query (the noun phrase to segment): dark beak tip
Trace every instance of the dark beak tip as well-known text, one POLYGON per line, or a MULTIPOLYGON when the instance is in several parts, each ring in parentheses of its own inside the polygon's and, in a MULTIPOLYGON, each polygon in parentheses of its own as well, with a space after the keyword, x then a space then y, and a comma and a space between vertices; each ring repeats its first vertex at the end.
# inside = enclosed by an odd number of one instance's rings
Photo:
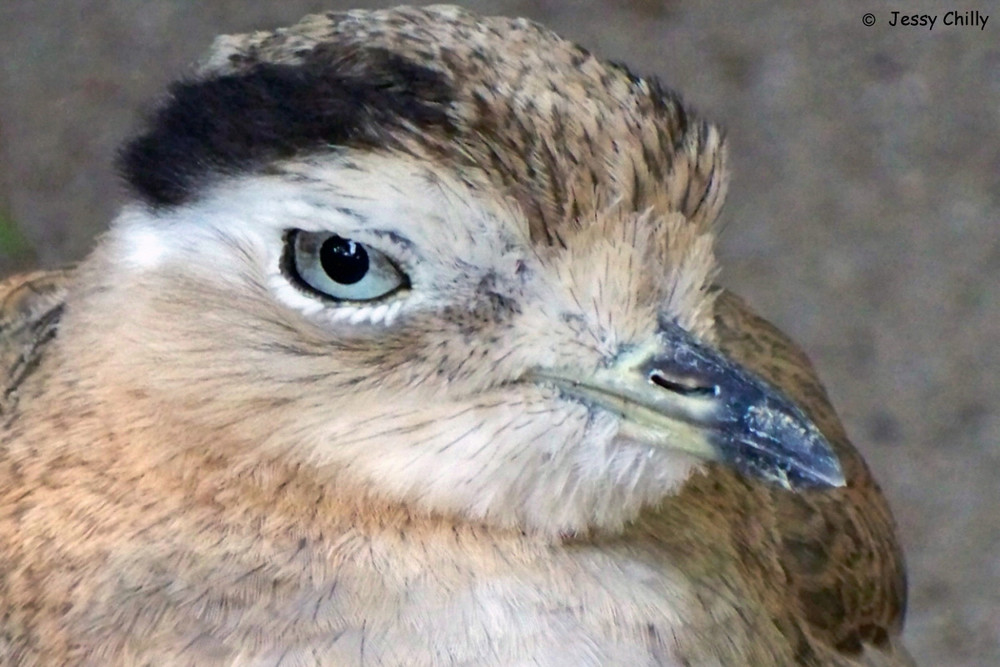
POLYGON ((772 441, 765 447, 760 447, 761 441, 738 439, 740 447, 733 447, 731 440, 728 447, 719 448, 722 459, 746 477, 763 481, 793 492, 845 487, 846 482, 841 464, 831 445, 824 440, 812 442, 806 453, 792 446, 776 447, 772 441))
POLYGON ((824 456, 815 461, 810 465, 800 468, 791 475, 785 477, 789 482, 788 488, 793 491, 804 490, 818 490, 844 487, 846 482, 840 462, 832 453, 828 457, 824 456))
POLYGON ((830 474, 826 475, 821 478, 814 478, 799 487, 806 489, 814 489, 818 490, 832 488, 840 488, 846 486, 846 481, 839 471, 835 474, 830 474))

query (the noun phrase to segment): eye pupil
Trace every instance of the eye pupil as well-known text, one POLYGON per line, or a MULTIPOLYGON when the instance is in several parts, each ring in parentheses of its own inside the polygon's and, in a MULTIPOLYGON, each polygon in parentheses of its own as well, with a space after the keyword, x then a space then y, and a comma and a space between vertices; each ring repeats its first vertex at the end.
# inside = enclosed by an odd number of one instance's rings
POLYGON ((351 240, 342 238, 334 235, 327 239, 321 246, 319 255, 321 265, 324 271, 333 281, 345 285, 354 284, 362 280, 369 270, 369 257, 363 246, 351 240))

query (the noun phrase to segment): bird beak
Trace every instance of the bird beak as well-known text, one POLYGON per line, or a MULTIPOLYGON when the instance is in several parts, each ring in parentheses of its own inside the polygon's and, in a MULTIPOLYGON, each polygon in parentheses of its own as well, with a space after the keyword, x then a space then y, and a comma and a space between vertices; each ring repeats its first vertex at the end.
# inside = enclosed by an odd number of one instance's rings
POLYGON ((618 415, 622 419, 619 436, 649 445, 685 451, 698 457, 727 464, 746 476, 764 480, 790 490, 844 486, 842 469, 833 448, 814 423, 785 395, 741 366, 695 340, 690 334, 674 324, 665 324, 647 344, 623 354, 611 365, 589 374, 576 373, 571 369, 541 370, 531 373, 533 381, 554 384, 564 395, 618 415))

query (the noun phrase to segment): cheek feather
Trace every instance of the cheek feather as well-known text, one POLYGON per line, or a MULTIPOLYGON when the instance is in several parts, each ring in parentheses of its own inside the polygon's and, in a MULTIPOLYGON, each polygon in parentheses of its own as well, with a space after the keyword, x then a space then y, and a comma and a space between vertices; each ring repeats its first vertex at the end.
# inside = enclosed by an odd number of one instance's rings
POLYGON ((618 439, 618 419, 607 412, 593 410, 577 402, 564 400, 552 391, 532 385, 519 385, 463 399, 444 393, 428 400, 427 388, 399 388, 387 399, 385 390, 373 386, 336 405, 337 420, 330 422, 330 405, 315 402, 292 427, 294 432, 275 433, 275 443, 298 439, 297 456, 304 456, 315 466, 387 500, 399 499, 430 512, 458 515, 472 521, 527 529, 552 536, 583 531, 594 525, 609 527, 623 524, 683 482, 695 468, 693 459, 618 439))
POLYGON ((141 271, 155 270, 161 263, 167 254, 167 250, 164 245, 162 235, 154 230, 137 227, 124 237, 123 242, 125 246, 123 254, 124 261, 132 268, 141 271))

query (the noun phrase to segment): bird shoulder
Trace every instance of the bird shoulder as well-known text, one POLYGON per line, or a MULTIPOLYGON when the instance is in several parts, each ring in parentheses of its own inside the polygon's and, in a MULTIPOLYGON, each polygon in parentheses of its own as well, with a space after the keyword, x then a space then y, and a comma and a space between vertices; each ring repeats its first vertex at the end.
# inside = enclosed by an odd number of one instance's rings
POLYGON ((0 396, 0 415, 8 415, 16 405, 19 387, 37 366, 44 348, 55 337, 57 325, 63 309, 68 275, 67 271, 37 271, 13 275, 0 282, 0 366, 3 370, 2 386, 3 392, 0 396))
POLYGON ((850 442, 808 358, 786 335, 755 313, 737 296, 723 289, 715 305, 715 320, 720 350, 781 389, 801 406, 832 442, 842 464, 847 482, 846 486, 796 494, 741 477, 714 465, 706 475, 696 475, 680 494, 666 504, 684 506, 689 538, 699 542, 699 552, 724 552, 717 561, 741 571, 733 572, 742 585, 757 585, 757 591, 740 591, 769 611, 774 626, 795 648, 799 662, 826 664, 911 664, 898 640, 907 601, 904 563, 887 503, 859 453, 850 442))

